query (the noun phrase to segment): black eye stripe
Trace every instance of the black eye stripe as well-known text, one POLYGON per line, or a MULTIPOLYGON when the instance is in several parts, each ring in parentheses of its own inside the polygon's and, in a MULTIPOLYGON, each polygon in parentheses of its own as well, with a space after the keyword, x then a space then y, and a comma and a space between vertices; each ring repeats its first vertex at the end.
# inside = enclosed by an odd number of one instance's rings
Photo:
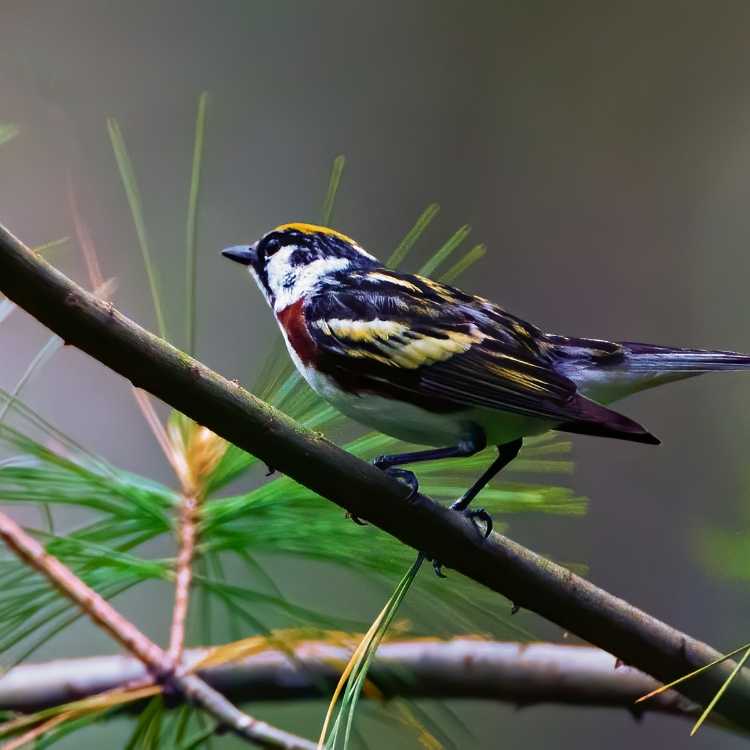
POLYGON ((359 267, 367 267, 379 265, 377 261, 364 255, 345 238, 324 232, 301 232, 295 229, 286 228, 272 231, 259 240, 256 248, 258 268, 264 268, 281 249, 289 249, 288 254, 284 256, 284 263, 293 268, 304 266, 318 260, 331 259, 341 259, 349 261, 359 267))
POLYGON ((280 250, 292 246, 303 246, 302 235, 297 232, 273 232, 261 240, 258 246, 258 256, 265 261, 274 255, 280 250))
POLYGON ((266 258, 268 258, 272 256, 282 248, 282 244, 278 238, 274 236, 270 237, 262 244, 261 251, 266 258))

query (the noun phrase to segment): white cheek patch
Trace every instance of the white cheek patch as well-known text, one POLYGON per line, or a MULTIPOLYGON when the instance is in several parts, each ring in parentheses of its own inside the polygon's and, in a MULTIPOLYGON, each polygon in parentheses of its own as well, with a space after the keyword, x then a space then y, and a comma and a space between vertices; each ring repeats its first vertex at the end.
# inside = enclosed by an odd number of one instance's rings
POLYGON ((288 285, 289 280, 289 275, 298 273, 298 270, 292 268, 289 262, 290 256, 298 248, 295 246, 289 246, 283 248, 273 255, 266 263, 265 270, 269 288, 276 298, 288 285))
POLYGON ((275 299, 274 308, 277 312, 285 308, 313 291, 323 278, 334 272, 346 269, 350 266, 350 261, 345 258, 324 258, 313 261, 303 266, 292 267, 289 263, 289 257, 294 248, 285 248, 270 259, 266 268, 269 287, 275 299))

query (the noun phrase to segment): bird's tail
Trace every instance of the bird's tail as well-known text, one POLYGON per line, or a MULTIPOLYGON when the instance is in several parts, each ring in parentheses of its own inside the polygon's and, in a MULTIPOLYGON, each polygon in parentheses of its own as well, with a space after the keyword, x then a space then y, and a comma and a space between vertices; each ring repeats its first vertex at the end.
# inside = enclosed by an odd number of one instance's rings
POLYGON ((686 375, 714 371, 726 371, 750 369, 750 355, 727 351, 672 348, 632 342, 620 342, 627 362, 627 368, 630 372, 657 373, 682 373, 686 375))
POLYGON ((575 382, 580 392, 589 398, 601 404, 608 404, 637 392, 664 384, 696 376, 706 372, 750 369, 750 355, 728 351, 685 349, 632 342, 621 342, 615 343, 590 339, 572 339, 556 336, 548 337, 558 369, 575 382))

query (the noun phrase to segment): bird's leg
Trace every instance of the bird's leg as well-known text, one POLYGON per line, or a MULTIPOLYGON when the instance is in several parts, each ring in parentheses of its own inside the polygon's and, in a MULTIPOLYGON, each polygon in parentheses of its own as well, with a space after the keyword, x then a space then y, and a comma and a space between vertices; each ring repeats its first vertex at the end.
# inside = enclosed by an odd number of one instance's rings
POLYGON ((414 473, 397 467, 404 464, 436 460, 447 458, 468 457, 482 450, 487 445, 483 434, 478 434, 454 446, 443 448, 397 454, 379 456, 372 463, 390 476, 402 481, 410 487, 411 493, 407 499, 411 499, 417 494, 419 485, 414 473))
POLYGON ((493 524, 491 515, 484 509, 468 510, 468 506, 472 501, 487 484, 518 455, 523 443, 522 437, 511 442, 497 446, 498 456, 488 468, 464 494, 449 507, 454 510, 460 511, 471 518, 478 518, 484 521, 486 526, 485 538, 491 533, 493 524))
MULTIPOLYGON (((461 512, 472 520, 477 518, 484 521, 486 529, 483 537, 487 538, 492 531, 493 525, 492 516, 483 508, 468 511, 468 506, 472 501, 486 485, 490 481, 518 455, 523 443, 522 437, 512 442, 497 446, 498 456, 488 468, 464 494, 450 506, 451 509, 461 512)), ((436 575, 445 578, 440 561, 434 559, 432 563, 436 575)))
MULTIPOLYGON (((455 446, 444 448, 398 454, 380 456, 374 460, 373 464, 391 476, 400 480, 407 484, 412 489, 406 500, 410 500, 417 494, 419 486, 416 477, 412 471, 396 468, 403 464, 451 458, 466 457, 471 456, 484 449, 486 445, 484 433, 478 432, 470 438, 461 442, 455 446)), ((433 560, 433 567, 438 577, 445 577, 442 573, 440 564, 437 560, 433 560)), ((359 522, 357 518, 352 519, 359 522)))

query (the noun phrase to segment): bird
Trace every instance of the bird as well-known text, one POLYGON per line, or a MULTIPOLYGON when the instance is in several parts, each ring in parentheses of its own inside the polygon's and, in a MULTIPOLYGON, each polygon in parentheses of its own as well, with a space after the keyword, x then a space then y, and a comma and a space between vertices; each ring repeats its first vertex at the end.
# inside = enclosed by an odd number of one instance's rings
POLYGON ((403 465, 439 459, 471 456, 493 445, 497 454, 484 473, 449 507, 483 523, 486 537, 492 532, 492 519, 485 509, 469 507, 483 488, 519 454, 524 439, 550 430, 657 445, 661 442, 638 422, 608 407, 611 403, 640 391, 712 371, 750 369, 750 355, 730 351, 677 348, 625 341, 616 342, 548 333, 486 299, 421 275, 403 273, 389 268, 350 237, 332 228, 296 222, 280 225, 251 244, 229 246, 221 252, 226 258, 246 266, 273 312, 295 366, 312 389, 339 411, 362 425, 427 449, 377 457, 373 464, 410 487, 409 498, 417 495, 418 479, 403 465))

